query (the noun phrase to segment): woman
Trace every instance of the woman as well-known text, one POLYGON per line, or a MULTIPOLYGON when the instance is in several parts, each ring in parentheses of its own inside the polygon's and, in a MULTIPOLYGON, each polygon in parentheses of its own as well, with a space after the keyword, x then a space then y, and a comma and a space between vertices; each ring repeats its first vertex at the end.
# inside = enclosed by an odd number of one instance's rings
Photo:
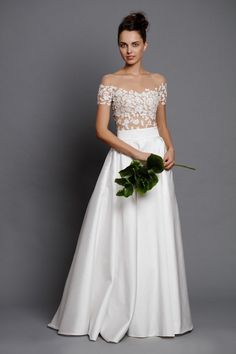
POLYGON ((173 337, 177 334, 185 333, 193 329, 190 310, 183 252, 180 220, 174 185, 172 168, 175 162, 175 152, 166 121, 167 83, 166 78, 158 73, 151 73, 143 69, 142 56, 147 48, 146 33, 148 21, 143 12, 131 13, 122 20, 118 30, 118 42, 120 53, 125 63, 124 67, 114 73, 103 75, 98 89, 97 98, 96 134, 98 138, 111 147, 106 157, 87 207, 74 256, 66 282, 61 302, 52 320, 47 326, 58 330, 58 334, 71 335, 88 335, 90 340, 96 341, 99 334, 108 342, 118 343, 125 335, 137 337, 148 337, 152 336, 173 337), (152 189, 143 195, 136 192, 128 198, 116 195, 119 186, 113 181, 119 176, 119 171, 129 165, 133 158, 145 162, 151 153, 163 156, 165 169, 159 176, 159 181, 152 189), (113 134, 108 128, 111 107, 117 130, 117 135, 113 134))

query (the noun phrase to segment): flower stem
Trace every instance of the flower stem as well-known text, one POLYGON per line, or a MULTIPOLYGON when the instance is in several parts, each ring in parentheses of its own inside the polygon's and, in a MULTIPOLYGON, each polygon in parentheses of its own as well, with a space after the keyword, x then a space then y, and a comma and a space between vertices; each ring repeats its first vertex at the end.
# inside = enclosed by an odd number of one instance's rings
POLYGON ((185 165, 181 164, 176 164, 175 162, 174 166, 178 166, 188 168, 194 170, 196 170, 196 168, 185 165))

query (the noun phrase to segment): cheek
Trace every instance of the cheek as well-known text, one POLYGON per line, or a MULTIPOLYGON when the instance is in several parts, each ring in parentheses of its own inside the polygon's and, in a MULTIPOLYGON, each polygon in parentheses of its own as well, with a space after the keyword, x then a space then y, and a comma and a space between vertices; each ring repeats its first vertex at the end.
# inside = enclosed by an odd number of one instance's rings
POLYGON ((143 53, 143 48, 141 47, 137 49, 139 50, 138 51, 139 55, 142 55, 143 53))
POLYGON ((142 55, 142 48, 138 47, 134 47, 136 48, 133 48, 133 53, 135 53, 135 55, 140 56, 142 55))

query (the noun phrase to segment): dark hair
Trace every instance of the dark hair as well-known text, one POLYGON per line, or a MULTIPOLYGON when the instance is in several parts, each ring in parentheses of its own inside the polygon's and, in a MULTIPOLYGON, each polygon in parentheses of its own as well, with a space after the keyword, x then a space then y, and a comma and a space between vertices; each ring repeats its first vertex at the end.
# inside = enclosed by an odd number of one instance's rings
POLYGON ((146 31, 149 25, 149 21, 148 21, 144 12, 131 12, 130 14, 123 18, 118 28, 118 36, 117 40, 119 45, 119 38, 120 34, 123 30, 134 31, 132 30, 138 31, 143 40, 143 42, 146 42, 146 31))

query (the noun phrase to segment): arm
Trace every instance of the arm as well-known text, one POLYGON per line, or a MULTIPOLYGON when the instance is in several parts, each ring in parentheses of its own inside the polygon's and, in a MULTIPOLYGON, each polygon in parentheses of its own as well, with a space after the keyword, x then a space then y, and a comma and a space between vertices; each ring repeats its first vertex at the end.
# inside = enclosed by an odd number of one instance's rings
POLYGON ((97 109, 96 120, 96 137, 104 142, 113 148, 117 150, 117 151, 129 156, 134 159, 145 160, 149 154, 143 153, 142 151, 138 150, 129 144, 128 144, 124 141, 120 139, 108 129, 109 120, 110 114, 110 110, 108 105, 101 105, 99 104, 97 109))
POLYGON ((173 144, 171 135, 169 130, 167 126, 166 117, 166 105, 160 104, 159 103, 157 110, 157 116, 156 114, 157 119, 156 119, 159 132, 160 132, 160 134, 164 140, 167 147, 167 149, 171 149, 174 150, 174 146, 173 144))
MULTIPOLYGON (((145 152, 140 151, 124 141, 118 138, 113 132, 108 129, 108 127, 110 116, 110 112, 111 98, 108 100, 104 100, 107 102, 98 103, 97 107, 96 120, 96 137, 118 151, 134 159, 137 159, 145 161, 150 154, 145 152)), ((108 75, 104 75, 100 83, 109 85, 109 80, 108 75)))
MULTIPOLYGON (((171 135, 169 130, 167 126, 166 109, 167 95, 167 91, 166 87, 168 86, 164 86, 161 89, 161 98, 157 108, 156 116, 156 120, 159 132, 164 141, 167 148, 167 150, 164 156, 164 165, 167 170, 171 168, 172 168, 175 163, 175 151, 171 135)), ((161 77, 161 81, 166 85, 166 79, 162 74, 161 77)))

